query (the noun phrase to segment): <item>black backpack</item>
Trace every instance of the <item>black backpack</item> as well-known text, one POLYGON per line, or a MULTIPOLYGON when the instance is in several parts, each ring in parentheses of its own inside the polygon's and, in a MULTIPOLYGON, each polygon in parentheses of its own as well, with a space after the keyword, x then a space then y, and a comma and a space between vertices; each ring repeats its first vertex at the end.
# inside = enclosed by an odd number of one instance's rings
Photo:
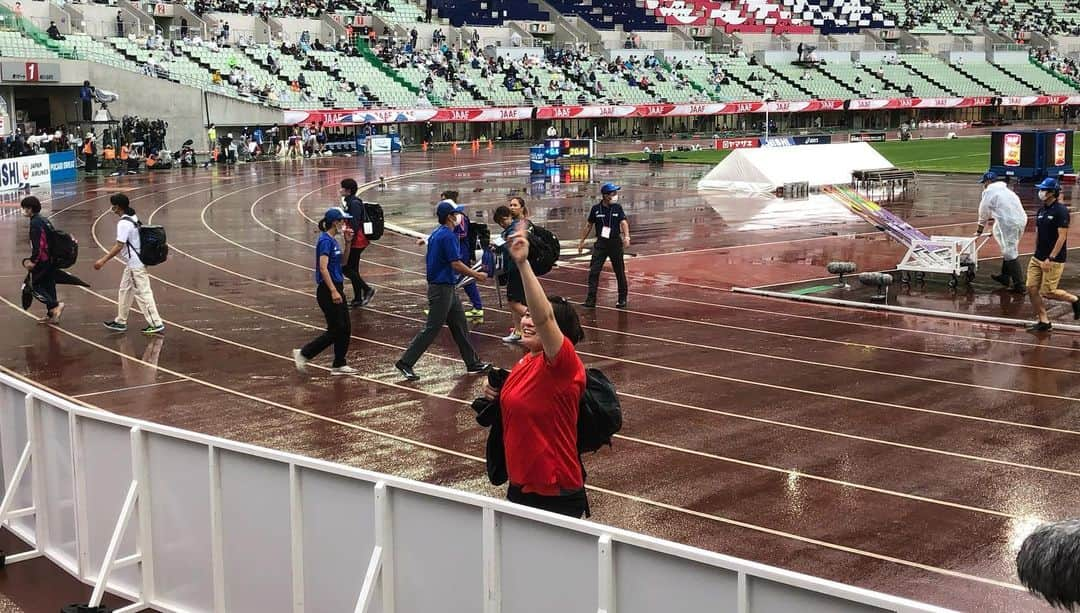
POLYGON ((558 237, 552 232, 541 226, 533 224, 529 235, 530 241, 528 259, 536 276, 544 275, 552 269, 559 257, 561 248, 558 237))
POLYGON ((139 231, 140 243, 140 248, 137 253, 141 262, 147 266, 154 266, 162 263, 167 260, 169 249, 167 243, 167 238, 165 230, 162 226, 152 225, 144 225, 140 222, 136 222, 131 217, 125 216, 121 219, 127 219, 135 223, 139 231))
POLYGON ((60 269, 65 269, 71 267, 76 263, 78 256, 78 241, 65 231, 55 229, 50 222, 46 222, 47 240, 50 260, 54 266, 60 269))
POLYGON ((598 369, 588 368, 586 372, 586 385, 579 404, 579 415, 577 424, 578 436, 577 448, 579 453, 594 452, 604 445, 611 446, 611 437, 620 430, 622 425, 622 414, 615 387, 607 377, 598 369))
POLYGON ((364 202, 365 216, 364 221, 372 223, 372 232, 364 235, 370 240, 377 240, 381 238, 384 232, 384 215, 382 207, 378 203, 370 202, 364 202))
POLYGON ((469 232, 467 240, 470 250, 474 251, 478 249, 487 250, 490 248, 491 240, 491 235, 489 227, 486 223, 469 221, 469 232))

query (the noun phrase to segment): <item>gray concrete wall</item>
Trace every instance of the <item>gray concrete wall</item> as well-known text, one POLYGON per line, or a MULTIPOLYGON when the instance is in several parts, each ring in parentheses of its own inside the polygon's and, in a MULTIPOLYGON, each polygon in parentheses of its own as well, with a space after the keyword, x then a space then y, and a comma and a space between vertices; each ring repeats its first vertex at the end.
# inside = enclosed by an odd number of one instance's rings
POLYGON ((283 112, 279 110, 210 93, 205 94, 198 89, 100 64, 79 62, 86 67, 89 80, 119 94, 120 99, 109 107, 115 118, 127 115, 161 118, 169 122, 168 143, 172 148, 189 138, 199 145, 204 142, 205 127, 208 122, 223 126, 263 125, 283 122, 283 112))

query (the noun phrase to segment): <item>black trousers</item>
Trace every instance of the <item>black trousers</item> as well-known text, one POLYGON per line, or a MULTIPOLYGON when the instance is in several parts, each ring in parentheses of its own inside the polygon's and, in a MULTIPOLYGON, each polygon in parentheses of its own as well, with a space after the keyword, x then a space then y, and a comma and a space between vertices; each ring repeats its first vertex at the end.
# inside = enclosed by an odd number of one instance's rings
POLYGON ((82 112, 84 121, 92 121, 92 104, 91 100, 82 100, 82 112))
POLYGON ((428 284, 429 310, 425 326, 412 341, 401 357, 401 362, 411 368, 437 337, 444 323, 448 326, 461 356, 468 368, 480 364, 480 359, 469 341, 467 323, 463 308, 458 298, 455 285, 451 284, 428 284))
POLYGON ((350 281, 352 285, 354 293, 354 301, 359 301, 364 293, 369 291, 370 287, 359 274, 359 267, 361 255, 365 248, 351 247, 348 259, 343 269, 344 274, 350 281))
POLYGON ((570 492, 560 496, 550 496, 533 493, 523 493, 519 485, 509 484, 507 498, 510 502, 578 518, 591 516, 586 493, 584 488, 576 492, 570 492))
POLYGON ((626 301, 628 294, 628 286, 625 273, 623 248, 621 242, 607 239, 598 239, 593 247, 589 270, 587 302, 595 302, 600 274, 606 259, 610 259, 617 280, 618 296, 619 301, 626 301))
POLYGON ((37 299, 45 304, 47 309, 51 310, 59 305, 57 294, 55 273, 56 275, 56 268, 46 261, 37 265, 32 272, 32 277, 33 293, 37 299))
POLYGON ((343 284, 335 283, 336 287, 343 300, 341 304, 335 304, 332 299, 330 291, 325 284, 319 284, 317 291, 317 302, 324 314, 327 324, 327 331, 304 346, 301 350, 301 355, 307 359, 312 359, 331 345, 335 346, 333 366, 338 367, 346 365, 346 354, 349 346, 351 333, 351 326, 348 306, 344 299, 344 293, 343 284))

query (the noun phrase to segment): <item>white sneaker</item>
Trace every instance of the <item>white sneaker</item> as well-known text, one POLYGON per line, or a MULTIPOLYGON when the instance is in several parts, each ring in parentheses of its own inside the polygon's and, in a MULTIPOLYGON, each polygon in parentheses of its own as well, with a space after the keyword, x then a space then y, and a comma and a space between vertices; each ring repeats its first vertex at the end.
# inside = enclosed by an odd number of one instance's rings
POLYGON ((502 338, 502 342, 507 343, 514 344, 520 342, 523 338, 515 331, 507 336, 502 338))
POLYGON ((339 367, 335 367, 331 369, 331 374, 336 376, 356 374, 360 371, 350 366, 346 365, 339 367))
POLYGON ((294 349, 292 353, 295 365, 298 371, 302 372, 306 372, 306 366, 308 359, 303 356, 300 349, 294 349))

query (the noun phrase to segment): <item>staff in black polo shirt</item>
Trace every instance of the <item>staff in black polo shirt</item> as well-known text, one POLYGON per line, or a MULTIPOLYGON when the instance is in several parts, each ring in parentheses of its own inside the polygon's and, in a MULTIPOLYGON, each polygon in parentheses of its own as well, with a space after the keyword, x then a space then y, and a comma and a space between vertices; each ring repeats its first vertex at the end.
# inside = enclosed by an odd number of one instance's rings
POLYGON ((1046 299, 1072 303, 1074 319, 1080 319, 1080 298, 1058 288, 1067 254, 1067 239, 1070 216, 1068 208, 1059 201, 1060 187, 1057 180, 1048 177, 1036 186, 1039 199, 1044 203, 1036 215, 1036 249, 1027 269, 1027 289, 1036 313, 1037 321, 1028 326, 1028 330, 1035 332, 1049 331, 1052 327, 1044 303, 1046 299))
POLYGON ((606 259, 610 258, 613 270, 617 278, 618 295, 617 308, 627 308, 628 287, 624 265, 624 249, 630 245, 630 230, 624 211, 618 203, 618 193, 620 186, 606 182, 601 188, 601 201, 592 207, 588 216, 578 248, 580 254, 584 249, 584 243, 594 228, 597 238, 593 246, 588 282, 588 294, 581 306, 594 309, 600 273, 606 259))

